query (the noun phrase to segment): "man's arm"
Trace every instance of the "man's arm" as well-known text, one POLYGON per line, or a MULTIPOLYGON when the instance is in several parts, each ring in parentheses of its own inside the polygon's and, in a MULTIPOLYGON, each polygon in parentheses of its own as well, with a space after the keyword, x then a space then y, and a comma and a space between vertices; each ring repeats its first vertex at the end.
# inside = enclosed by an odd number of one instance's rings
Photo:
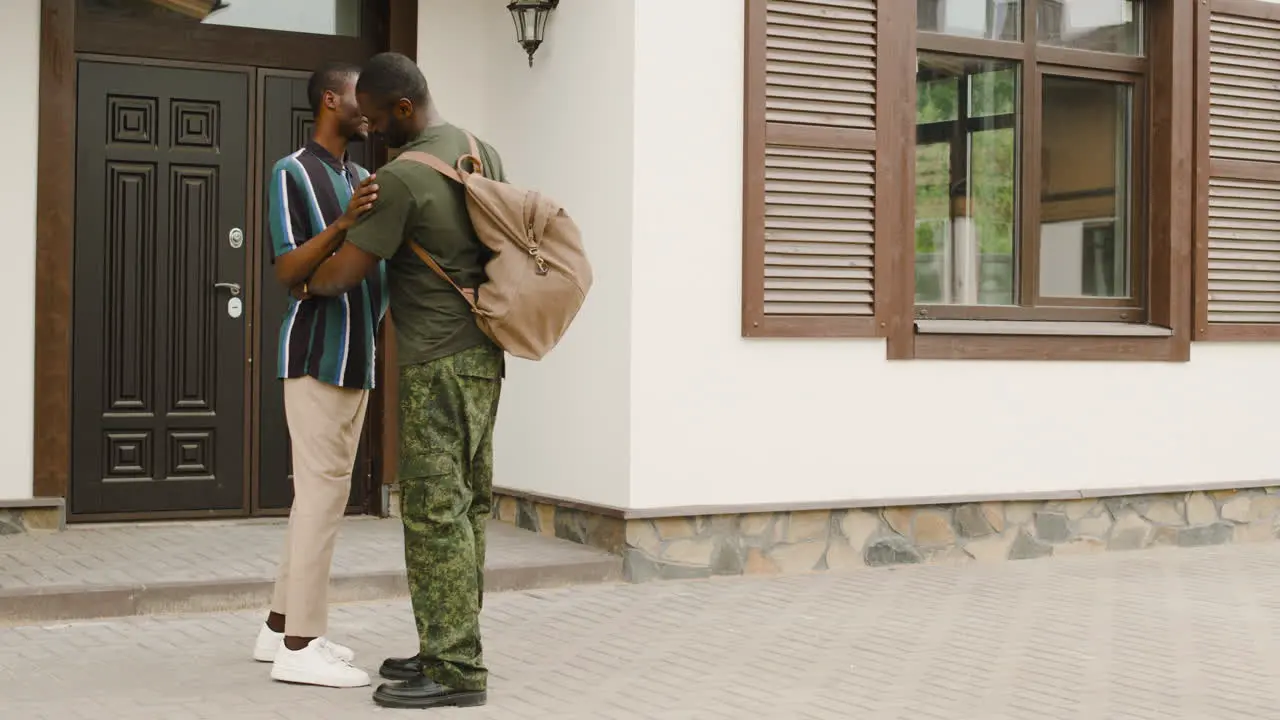
POLYGON ((392 175, 385 174, 379 182, 379 200, 346 233, 346 240, 337 252, 323 261, 307 281, 306 291, 312 295, 337 296, 356 286, 373 270, 380 259, 389 259, 396 254, 405 236, 413 207, 412 195, 402 181, 392 175))
POLYGON ((273 242, 276 249, 275 269, 277 281, 294 291, 294 296, 304 300, 307 294, 296 289, 339 246, 350 228, 360 216, 367 212, 376 198, 378 188, 372 175, 362 181, 351 198, 346 211, 340 218, 316 236, 295 245, 298 230, 305 227, 296 198, 296 182, 287 171, 281 169, 273 180, 273 191, 271 195, 273 242))
POLYGON ((340 295, 357 286, 373 270, 380 258, 347 242, 338 251, 323 262, 304 286, 304 292, 309 295, 330 297, 340 295))

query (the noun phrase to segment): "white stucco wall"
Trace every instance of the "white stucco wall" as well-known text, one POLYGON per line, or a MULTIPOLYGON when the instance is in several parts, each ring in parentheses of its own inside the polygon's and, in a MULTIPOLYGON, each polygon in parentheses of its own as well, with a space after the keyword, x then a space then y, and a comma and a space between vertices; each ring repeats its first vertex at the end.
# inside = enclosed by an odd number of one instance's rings
POLYGON ((913 361, 887 362, 883 340, 746 340, 740 337, 741 245, 742 8, 740 0, 646 0, 638 5, 636 87, 636 195, 633 276, 631 507, 761 503, 1089 489, 1280 478, 1280 345, 1194 344, 1190 364, 913 361))
POLYGON ((418 59, 433 95, 442 112, 452 121, 487 139, 490 131, 487 101, 493 55, 498 39, 491 15, 498 12, 488 0, 420 0, 418 18, 418 59))
POLYGON ((40 4, 34 0, 0 3, 0 66, 6 67, 8 101, 0 105, 0 128, 11 141, 5 155, 11 170, 0 177, 0 216, 5 218, 5 261, 0 269, 0 307, 4 307, 5 351, 0 357, 0 372, 9 378, 0 414, 0 500, 32 497, 34 342, 35 260, 35 213, 39 92, 39 50, 40 4))
POLYGON ((1280 479, 1280 424, 1273 421, 1280 399, 1280 344, 1196 344, 1186 364, 921 361, 888 362, 882 340, 747 340, 740 337, 743 32, 741 0, 618 0, 562 4, 530 71, 500 0, 428 0, 423 4, 420 58, 446 115, 485 134, 502 151, 513 180, 544 189, 563 201, 582 224, 598 276, 589 304, 562 347, 541 364, 513 362, 503 400, 498 440, 498 485, 636 509, 692 505, 738 505, 1017 493, 1280 479))
POLYGON ((622 507, 628 500, 631 321, 630 298, 632 235, 634 0, 565 3, 555 15, 532 69, 517 42, 505 0, 426 0, 420 5, 419 60, 445 117, 478 133, 500 150, 509 179, 544 192, 564 204, 584 232, 597 283, 569 334, 550 356, 538 363, 510 360, 497 431, 495 483, 501 486, 622 507))

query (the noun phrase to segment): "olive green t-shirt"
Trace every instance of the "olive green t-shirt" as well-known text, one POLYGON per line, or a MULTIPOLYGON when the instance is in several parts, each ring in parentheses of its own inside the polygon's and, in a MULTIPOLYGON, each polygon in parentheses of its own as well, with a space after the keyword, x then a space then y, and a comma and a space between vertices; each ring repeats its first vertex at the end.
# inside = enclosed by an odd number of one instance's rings
MULTIPOLYGON (((403 240, 410 237, 423 247, 460 287, 474 289, 487 280, 483 267, 492 254, 479 240, 467 213, 463 187, 429 167, 413 160, 395 159, 377 171, 378 196, 371 210, 347 233, 346 241, 386 261, 391 313, 396 333, 398 362, 402 365, 420 364, 441 358, 490 341, 478 327, 473 313, 465 299, 418 257, 403 240)), ((428 128, 402 149, 431 153, 451 166, 470 149, 467 137, 461 129, 447 124, 428 128)), ((479 143, 485 176, 505 182, 500 158, 490 145, 479 143)))

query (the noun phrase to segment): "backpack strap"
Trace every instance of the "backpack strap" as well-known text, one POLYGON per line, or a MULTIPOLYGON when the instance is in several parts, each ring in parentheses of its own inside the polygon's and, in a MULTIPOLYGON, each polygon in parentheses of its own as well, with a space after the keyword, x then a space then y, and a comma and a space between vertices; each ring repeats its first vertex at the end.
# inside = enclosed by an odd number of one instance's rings
POLYGON ((452 167, 436 156, 425 152, 412 150, 403 152, 397 156, 431 167, 449 179, 460 184, 465 184, 466 177, 474 172, 484 176, 484 164, 481 157, 478 143, 474 136, 469 133, 465 133, 469 144, 469 152, 458 158, 456 164, 452 167), (472 170, 468 171, 463 169, 463 161, 470 162, 472 170))
POLYGON ((464 131, 469 143, 469 151, 470 155, 475 161, 474 167, 483 175, 483 165, 477 140, 471 133, 464 131))
MULTIPOLYGON (((437 156, 421 151, 408 151, 401 153, 398 157, 429 166, 452 181, 465 185, 466 176, 472 173, 462 170, 463 161, 470 161, 475 172, 483 173, 483 164, 480 158, 477 140, 469 133, 465 133, 468 139, 470 152, 458 159, 457 167, 451 167, 437 156)), ((473 311, 477 311, 475 299, 476 291, 463 289, 454 281, 420 244, 409 237, 404 240, 414 253, 440 277, 449 283, 467 302, 473 311)))
POLYGON ((434 155, 420 151, 405 151, 396 157, 412 161, 429 166, 451 180, 460 184, 463 184, 463 179, 457 170, 446 163, 434 155))
POLYGON ((477 311, 474 291, 464 289, 457 284, 430 255, 422 246, 412 239, 406 238, 405 242, 409 245, 412 251, 441 278, 448 282, 467 302, 473 311, 477 311))

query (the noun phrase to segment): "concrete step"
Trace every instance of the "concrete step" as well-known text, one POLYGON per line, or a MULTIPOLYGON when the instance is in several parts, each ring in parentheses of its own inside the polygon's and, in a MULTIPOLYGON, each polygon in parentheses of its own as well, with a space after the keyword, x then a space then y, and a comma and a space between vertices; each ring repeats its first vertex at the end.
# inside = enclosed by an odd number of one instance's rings
MULTIPOLYGON (((0 625, 166 613, 215 612, 266 607, 270 602, 279 550, 285 537, 283 521, 250 521, 73 527, 64 532, 0 537, 0 625)), ((577 584, 621 581, 622 559, 598 550, 491 522, 488 527, 487 592, 535 589, 577 584)), ((394 599, 407 595, 400 524, 397 520, 354 518, 345 523, 338 542, 331 585, 331 603, 394 599)))

